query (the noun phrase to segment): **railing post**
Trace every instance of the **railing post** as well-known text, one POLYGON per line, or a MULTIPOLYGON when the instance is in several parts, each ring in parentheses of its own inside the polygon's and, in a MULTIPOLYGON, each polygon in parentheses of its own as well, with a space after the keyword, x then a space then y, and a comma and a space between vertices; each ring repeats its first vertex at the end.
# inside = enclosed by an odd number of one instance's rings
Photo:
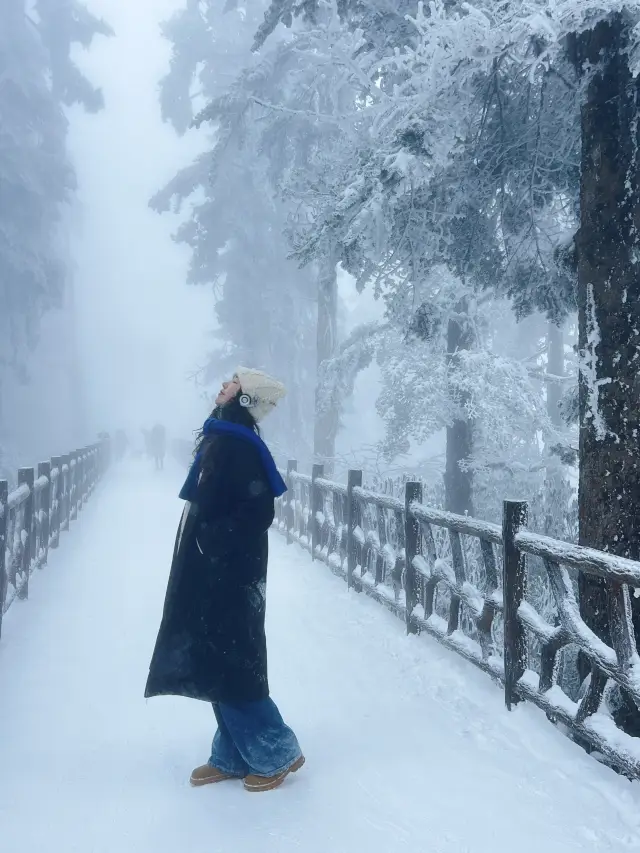
POLYGON ((91 493, 92 488, 93 470, 93 451, 91 447, 85 448, 85 460, 86 482, 85 490, 87 499, 91 493))
POLYGON ((69 463, 69 522, 77 520, 78 493, 78 467, 77 452, 70 454, 69 463))
POLYGON ((50 519, 52 494, 51 471, 51 466, 50 462, 41 462, 38 466, 38 478, 47 477, 47 485, 40 491, 40 500, 38 508, 40 516, 38 520, 38 527, 40 534, 40 540, 39 545, 43 552, 43 557, 42 562, 37 564, 43 567, 47 564, 48 556, 50 533, 50 519))
POLYGON ((353 577, 357 562, 357 542, 355 536, 355 530, 359 523, 359 514, 357 501, 353 493, 354 489, 362 486, 363 476, 361 470, 349 470, 348 474, 347 491, 347 581, 349 590, 353 587, 353 577))
POLYGON ((96 469, 97 451, 93 446, 89 451, 88 461, 89 460, 89 472, 88 494, 92 494, 97 481, 97 467, 96 469))
POLYGON ((410 481, 405 484, 405 510, 404 514, 405 530, 405 575, 404 579, 405 595, 405 613, 406 629, 408 634, 416 633, 416 628, 413 621, 413 613, 417 604, 416 575, 413 559, 422 553, 422 539, 420 523, 410 511, 411 503, 422 503, 422 483, 410 481))
POLYGON ((50 536, 51 542, 50 547, 54 549, 58 548, 60 535, 60 499, 62 471, 62 460, 60 456, 51 457, 51 471, 57 470, 57 477, 51 481, 51 515, 50 536))
POLYGON ((83 482, 84 504, 87 503, 91 490, 91 452, 90 448, 83 448, 83 482))
POLYGON ((321 527, 316 516, 323 511, 323 498, 321 489, 316 484, 316 480, 324 478, 324 466, 321 464, 314 464, 312 468, 311 499, 311 550, 312 560, 316 560, 316 549, 319 545, 321 541, 321 527))
POLYGON ((517 691, 517 683, 524 674, 527 664, 527 649, 525 631, 518 617, 519 608, 525 597, 526 585, 526 555, 518 549, 515 540, 518 531, 526 525, 528 516, 527 503, 518 501, 503 501, 503 589, 505 700, 508 709, 519 702, 517 691))
POLYGON ((61 512, 60 529, 68 532, 70 524, 71 506, 70 502, 71 496, 71 456, 67 454, 61 457, 61 475, 62 479, 61 488, 61 512), (66 467, 66 473, 64 470, 66 467))
POLYGON ((75 458, 76 458, 75 480, 76 484, 76 518, 77 518, 82 508, 84 499, 84 486, 83 469, 84 465, 83 461, 84 457, 84 452, 82 448, 76 452, 75 458))
POLYGON ((6 541, 8 525, 9 508, 8 507, 8 480, 0 480, 0 638, 2 633, 2 624, 8 580, 6 569, 6 541))
POLYGON ((75 502, 75 517, 77 519, 82 506, 83 494, 82 469, 82 463, 83 453, 81 449, 75 453, 75 459, 76 463, 75 468, 75 493, 76 497, 75 502))
POLYGON ((291 476, 292 472, 297 472, 297 460, 288 460, 287 467, 287 476, 286 483, 288 488, 287 499, 287 505, 285 515, 286 537, 286 541, 288 545, 293 544, 293 539, 291 535, 291 531, 295 524, 295 485, 291 476))
POLYGON ((86 499, 90 496, 92 487, 93 469, 93 452, 90 447, 85 449, 85 476, 86 480, 85 489, 86 499))
POLYGON ((86 449, 84 448, 79 452, 78 456, 80 487, 80 497, 78 506, 81 510, 86 502, 87 494, 87 482, 86 478, 87 470, 87 466, 86 449))
POLYGON ((33 468, 20 468, 18 475, 18 485, 26 485, 29 489, 29 495, 24 503, 23 518, 21 533, 25 534, 22 538, 21 571, 24 577, 24 581, 19 593, 19 598, 24 600, 28 598, 29 586, 29 579, 34 547, 34 493, 35 473, 33 468))

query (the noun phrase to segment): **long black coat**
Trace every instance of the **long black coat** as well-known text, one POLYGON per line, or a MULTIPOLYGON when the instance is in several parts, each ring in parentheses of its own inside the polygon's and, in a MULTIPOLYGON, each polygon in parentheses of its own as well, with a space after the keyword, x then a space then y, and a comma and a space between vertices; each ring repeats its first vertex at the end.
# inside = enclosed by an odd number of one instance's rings
POLYGON ((178 532, 161 623, 144 696, 177 695, 213 702, 252 701, 269 696, 265 626, 268 531, 274 516, 274 498, 258 450, 250 443, 236 436, 218 435, 211 439, 205 453, 202 476, 182 530, 178 532))

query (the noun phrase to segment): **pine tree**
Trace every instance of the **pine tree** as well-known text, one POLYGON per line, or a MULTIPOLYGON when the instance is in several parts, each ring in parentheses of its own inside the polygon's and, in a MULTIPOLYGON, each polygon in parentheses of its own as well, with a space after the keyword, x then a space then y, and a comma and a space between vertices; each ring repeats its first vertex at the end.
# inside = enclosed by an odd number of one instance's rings
POLYGON ((483 293, 511 298, 519 317, 540 309, 558 321, 571 309, 574 296, 571 278, 557 272, 557 251, 574 225, 571 204, 577 188, 576 143, 577 97, 562 68, 535 64, 541 50, 532 39, 510 55, 498 37, 487 45, 486 28, 491 19, 451 3, 435 3, 428 11, 416 3, 400 4, 397 9, 373 1, 341 4, 342 26, 317 7, 312 15, 295 4, 279 5, 285 16, 307 18, 308 41, 297 35, 299 56, 308 55, 308 65, 327 77, 335 66, 350 80, 354 93, 351 103, 337 111, 343 126, 351 119, 351 128, 340 135, 340 143, 313 152, 298 180, 297 196, 315 199, 294 238, 295 253, 303 263, 320 262, 328 245, 362 288, 369 286, 386 301, 388 316, 400 331, 412 328, 420 341, 423 317, 436 315, 447 334, 444 343, 452 404, 449 408, 446 489, 448 509, 470 512, 474 447, 472 410, 456 376, 478 344, 473 322, 473 304, 483 293), (442 264, 460 280, 463 296, 458 304, 438 304, 442 294, 431 288, 428 302, 420 295, 433 272, 442 264), (326 57, 324 70, 318 71, 318 57, 326 57))
MULTIPOLYGON (((253 99, 270 100, 279 80, 277 67, 252 56, 249 45, 259 18, 245 17, 231 5, 224 14, 215 3, 189 3, 162 28, 172 43, 171 67, 160 88, 163 116, 181 134, 194 122, 192 88, 196 80, 200 89, 199 101, 209 104, 194 118, 197 126, 210 133, 211 148, 153 198, 150 205, 158 211, 177 209, 199 194, 189 216, 174 237, 192 250, 188 283, 213 286, 218 334, 203 375, 206 382, 215 380, 244 362, 276 372, 289 388, 288 405, 274 415, 270 428, 279 435, 283 455, 295 453, 301 461, 310 460, 310 429, 312 421, 314 339, 313 294, 309 290, 310 272, 301 273, 289 258, 285 230, 292 207, 275 192, 268 174, 272 164, 261 142, 261 125, 255 120, 263 110, 253 99)), ((273 155, 284 159, 285 151, 276 147, 273 155)))
POLYGON ((74 174, 65 149, 67 122, 48 85, 49 57, 40 39, 37 27, 26 14, 23 0, 1 0, 0 64, 3 69, 3 81, 0 90, 0 279, 2 283, 0 294, 0 357, 3 367, 18 367, 24 347, 34 344, 41 313, 57 303, 63 290, 65 272, 57 251, 55 236, 64 205, 75 188, 74 174))
POLYGON ((79 101, 92 110, 100 106, 99 96, 70 61, 69 50, 73 42, 89 45, 94 32, 109 32, 106 26, 92 18, 79 2, 42 2, 27 5, 25 0, 0 0, 0 65, 2 69, 0 91, 0 389, 9 371, 15 379, 26 380, 26 354, 36 345, 41 318, 48 310, 61 305, 69 274, 61 240, 67 208, 76 187, 74 170, 68 156, 66 146, 68 123, 62 107, 79 101))
POLYGON ((74 45, 79 45, 86 49, 90 47, 96 35, 111 36, 114 32, 108 24, 90 13, 84 4, 78 0, 36 0, 35 11, 39 20, 38 27, 43 43, 48 53, 51 78, 52 93, 57 100, 65 106, 80 105, 91 113, 99 111, 105 104, 101 90, 93 86, 71 58, 71 50, 74 45))

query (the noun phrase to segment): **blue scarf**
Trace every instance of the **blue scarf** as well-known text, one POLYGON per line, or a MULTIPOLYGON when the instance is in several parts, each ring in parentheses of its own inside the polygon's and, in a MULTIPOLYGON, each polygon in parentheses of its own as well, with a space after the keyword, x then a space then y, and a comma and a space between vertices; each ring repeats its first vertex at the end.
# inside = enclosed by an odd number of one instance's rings
MULTIPOLYGON (((204 422, 203 430, 204 436, 219 435, 232 435, 251 443, 257 448, 266 473, 269 484, 275 498, 279 497, 288 490, 279 472, 269 449, 259 436, 252 430, 245 426, 228 421, 224 421, 211 417, 204 422)), ((179 494, 180 499, 188 501, 195 501, 202 463, 202 450, 200 450, 195 457, 186 480, 179 494)))

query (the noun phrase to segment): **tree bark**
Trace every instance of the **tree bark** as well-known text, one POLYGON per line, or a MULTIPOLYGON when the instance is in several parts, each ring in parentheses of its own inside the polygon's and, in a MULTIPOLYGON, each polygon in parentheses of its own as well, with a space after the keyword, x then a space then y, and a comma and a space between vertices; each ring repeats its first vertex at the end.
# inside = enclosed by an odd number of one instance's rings
MULTIPOLYGON (((472 492, 473 480, 471 471, 461 469, 461 465, 470 457, 473 446, 473 435, 471 422, 467 418, 455 419, 451 425, 447 427, 446 444, 445 495, 445 508, 450 512, 473 515, 472 492)), ((474 335, 469 323, 456 319, 451 319, 448 324, 447 335, 447 348, 449 371, 453 371, 457 368, 460 352, 472 348, 474 341, 474 335)), ((467 315, 469 302, 465 299, 456 306, 456 314, 467 315)), ((462 398, 456 400, 458 407, 463 407, 466 401, 462 398)))
MULTIPOLYGON (((580 443, 579 512, 580 544, 634 559, 640 557, 640 482, 637 409, 640 395, 640 277, 638 273, 639 184, 638 165, 638 85, 630 73, 627 51, 630 25, 617 13, 573 40, 574 60, 579 70, 590 74, 582 110, 581 217, 578 238, 578 289, 580 369, 580 443)), ((580 610, 585 621, 602 639, 609 640, 607 601, 604 583, 588 576, 580 576, 580 610)))
POLYGON ((317 307, 317 353, 316 358, 317 368, 316 409, 314 427, 314 462, 325 465, 325 473, 330 473, 335 455, 335 442, 339 424, 339 412, 336 406, 328 405, 326 395, 321 393, 322 365, 336 354, 337 340, 337 259, 335 251, 332 246, 327 252, 318 272, 317 307))

